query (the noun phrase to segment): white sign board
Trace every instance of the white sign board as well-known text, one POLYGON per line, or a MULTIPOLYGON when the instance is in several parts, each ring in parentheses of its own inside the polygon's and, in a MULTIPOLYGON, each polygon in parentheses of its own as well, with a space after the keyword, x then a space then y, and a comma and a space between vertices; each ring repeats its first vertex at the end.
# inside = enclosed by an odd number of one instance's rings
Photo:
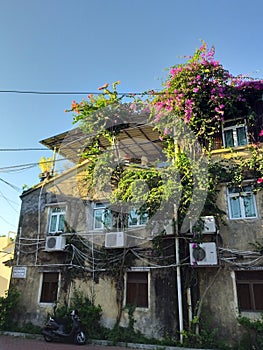
POLYGON ((17 266, 13 267, 12 276, 12 278, 24 278, 24 279, 26 278, 27 268, 28 267, 24 267, 17 266))

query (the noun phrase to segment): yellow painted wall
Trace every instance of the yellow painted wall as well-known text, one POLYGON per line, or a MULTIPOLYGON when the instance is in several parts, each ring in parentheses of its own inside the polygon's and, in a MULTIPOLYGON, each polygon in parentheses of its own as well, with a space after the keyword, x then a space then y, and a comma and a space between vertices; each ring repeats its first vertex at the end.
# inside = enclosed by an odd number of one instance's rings
POLYGON ((13 258, 14 248, 15 245, 13 240, 11 239, 12 235, 10 233, 6 236, 0 237, 0 297, 4 296, 5 295, 5 291, 9 288, 9 283, 11 276, 11 267, 5 266, 4 262, 13 258))

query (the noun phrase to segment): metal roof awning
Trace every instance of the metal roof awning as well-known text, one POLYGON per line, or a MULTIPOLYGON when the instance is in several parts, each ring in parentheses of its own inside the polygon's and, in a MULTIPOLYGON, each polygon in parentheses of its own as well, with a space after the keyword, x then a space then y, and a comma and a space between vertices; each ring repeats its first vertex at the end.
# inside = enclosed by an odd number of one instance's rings
MULTIPOLYGON (((116 145, 120 158, 125 159, 141 159, 143 156, 147 158, 149 162, 157 160, 165 161, 165 156, 163 153, 163 147, 162 142, 159 137, 160 136, 158 131, 153 129, 153 127, 147 124, 142 124, 140 125, 129 125, 121 130, 116 139, 116 145)), ((83 158, 82 157, 83 152, 88 149, 88 143, 90 139, 83 132, 79 127, 71 130, 40 141, 40 143, 48 148, 57 152, 62 156, 77 165, 83 158)), ((111 146, 106 138, 100 135, 99 140, 99 144, 103 152, 111 148, 111 146)))

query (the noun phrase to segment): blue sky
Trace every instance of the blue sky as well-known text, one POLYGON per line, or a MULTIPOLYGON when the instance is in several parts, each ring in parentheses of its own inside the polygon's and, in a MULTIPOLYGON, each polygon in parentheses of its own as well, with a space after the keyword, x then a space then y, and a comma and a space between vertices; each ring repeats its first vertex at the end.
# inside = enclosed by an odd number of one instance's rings
POLYGON ((214 45, 216 50, 216 58, 233 74, 249 74, 258 78, 263 77, 262 0, 130 0, 0 0, 0 110, 2 126, 0 132, 0 235, 17 230, 20 205, 20 195, 24 184, 31 186, 38 183, 39 168, 35 166, 29 169, 12 168, 18 165, 37 163, 41 156, 51 157, 51 152, 46 150, 27 150, 44 147, 39 144, 41 140, 72 128, 72 115, 63 111, 70 107, 72 99, 79 101, 86 95, 44 95, 1 92, 8 90, 16 91, 85 92, 96 91, 99 86, 107 82, 121 81, 120 91, 129 92, 160 88, 167 73, 166 68, 183 61, 181 56, 192 54, 195 49, 201 45, 201 39, 205 40, 209 46, 214 45))

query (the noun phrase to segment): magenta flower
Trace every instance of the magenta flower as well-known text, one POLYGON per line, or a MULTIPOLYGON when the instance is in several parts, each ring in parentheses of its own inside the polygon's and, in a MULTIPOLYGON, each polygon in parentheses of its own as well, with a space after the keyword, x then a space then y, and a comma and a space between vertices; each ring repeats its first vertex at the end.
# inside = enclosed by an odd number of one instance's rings
POLYGON ((263 129, 262 129, 259 134, 260 137, 263 136, 263 129))
POLYGON ((174 76, 177 70, 178 69, 174 68, 172 69, 171 69, 170 73, 173 77, 174 76))
POLYGON ((259 184, 263 183, 263 178, 258 178, 257 181, 258 185, 259 184))

